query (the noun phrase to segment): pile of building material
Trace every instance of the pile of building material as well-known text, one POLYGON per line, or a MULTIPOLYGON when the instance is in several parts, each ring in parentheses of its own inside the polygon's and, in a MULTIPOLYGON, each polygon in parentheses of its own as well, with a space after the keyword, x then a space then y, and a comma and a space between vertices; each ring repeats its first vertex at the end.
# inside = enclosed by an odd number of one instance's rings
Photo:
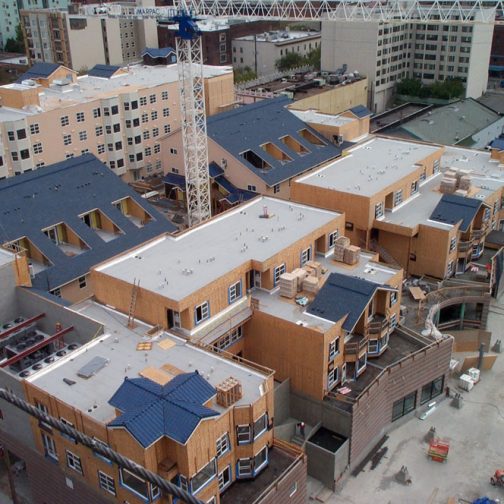
POLYGON ((317 277, 313 276, 308 276, 304 279, 303 284, 303 290, 310 293, 316 293, 318 289, 318 287, 319 281, 317 277))
POLYGON ((305 269, 301 268, 297 268, 292 271, 292 275, 296 276, 297 280, 297 291, 300 292, 302 291, 303 281, 308 275, 308 273, 305 269))
POLYGON ((356 264, 359 260, 360 256, 360 247, 350 245, 345 249, 344 254, 344 262, 347 264, 352 265, 356 264))
POLYGON ((461 196, 467 196, 471 189, 471 178, 469 175, 472 171, 461 169, 448 169, 443 175, 440 186, 440 192, 444 194, 451 194, 455 193, 461 196))
POLYGON ((350 241, 349 237, 341 236, 336 239, 335 243, 334 252, 334 260, 341 262, 345 261, 344 260, 345 249, 350 246, 350 241))
POLYGON ((290 298, 294 298, 298 291, 298 286, 297 288, 298 282, 297 277, 292 273, 285 273, 280 276, 279 284, 280 286, 280 295, 284 297, 290 298))
POLYGON ((322 273, 322 266, 320 262, 313 261, 309 261, 305 264, 304 268, 310 276, 315 276, 316 278, 320 278, 322 273))
POLYGON ((454 172, 450 170, 444 173, 444 175, 441 181, 440 188, 440 192, 444 194, 453 194, 457 189, 457 180, 454 172))
POLYGON ((230 376, 216 387, 217 393, 217 404, 224 407, 228 407, 241 399, 243 395, 242 392, 242 387, 240 381, 230 376))

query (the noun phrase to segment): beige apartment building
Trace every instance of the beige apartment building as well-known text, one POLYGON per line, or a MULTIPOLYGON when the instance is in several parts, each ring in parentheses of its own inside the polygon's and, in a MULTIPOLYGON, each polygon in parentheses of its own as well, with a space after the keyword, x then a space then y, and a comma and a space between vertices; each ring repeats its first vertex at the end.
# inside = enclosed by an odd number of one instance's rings
POLYGON ((427 84, 451 78, 461 78, 466 89, 465 97, 479 98, 486 90, 488 78, 488 66, 492 41, 493 23, 483 22, 476 13, 477 22, 472 25, 452 23, 442 25, 437 23, 427 24, 390 24, 366 21, 353 23, 327 21, 322 23, 322 40, 321 69, 331 72, 348 64, 350 72, 356 70, 369 78, 368 106, 376 113, 382 112, 388 105, 394 93, 397 82, 405 78, 416 78, 427 84))
POLYGON ((35 10, 21 10, 21 23, 27 55, 31 64, 39 62, 59 63, 80 72, 92 68, 95 64, 120 65, 139 61, 141 53, 146 47, 158 47, 156 23, 155 19, 129 20, 92 15, 74 14, 62 9, 37 9, 35 10))
MULTIPOLYGON (((124 68, 102 65, 98 65, 86 75, 78 77, 75 71, 56 64, 41 63, 34 66, 16 83, 0 87, 0 178, 10 177, 89 152, 95 155, 127 182, 155 173, 162 173, 172 157, 178 153, 175 148, 163 145, 171 134, 180 128, 180 118, 178 90, 178 74, 176 65, 164 66, 149 66, 137 65, 124 68)), ((205 67, 204 68, 207 114, 211 115, 233 101, 233 74, 228 67, 205 67)))

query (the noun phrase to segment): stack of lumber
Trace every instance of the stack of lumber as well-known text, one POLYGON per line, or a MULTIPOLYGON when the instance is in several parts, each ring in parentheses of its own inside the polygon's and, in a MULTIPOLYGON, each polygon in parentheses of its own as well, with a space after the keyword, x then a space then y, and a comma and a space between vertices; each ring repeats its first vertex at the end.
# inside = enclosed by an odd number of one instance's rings
POLYGON ((457 182, 456 178, 452 178, 448 177, 447 178, 446 175, 442 178, 440 186, 440 192, 444 194, 450 194, 454 193, 457 188, 457 182))
POLYGON ((304 268, 308 273, 310 275, 319 278, 321 277, 321 272, 322 268, 321 263, 314 261, 309 261, 305 264, 304 268))
POLYGON ((350 247, 350 239, 344 236, 341 236, 336 239, 334 250, 334 259, 337 261, 343 262, 344 260, 344 256, 345 250, 349 245, 350 247))
POLYGON ((290 298, 294 298, 297 293, 297 278, 294 274, 290 273, 285 273, 280 276, 279 284, 280 286, 280 295, 284 297, 290 298))
POLYGON ((310 293, 314 293, 317 292, 318 288, 318 281, 317 277, 313 276, 309 276, 304 279, 303 284, 303 290, 310 293))
POLYGON ((305 269, 301 268, 297 268, 292 271, 292 275, 296 276, 297 280, 297 291, 300 292, 302 291, 303 280, 308 276, 308 272, 305 269))
POLYGON ((347 264, 352 265, 356 264, 359 260, 360 256, 360 247, 354 246, 347 246, 349 247, 345 248, 344 255, 344 262, 347 264))

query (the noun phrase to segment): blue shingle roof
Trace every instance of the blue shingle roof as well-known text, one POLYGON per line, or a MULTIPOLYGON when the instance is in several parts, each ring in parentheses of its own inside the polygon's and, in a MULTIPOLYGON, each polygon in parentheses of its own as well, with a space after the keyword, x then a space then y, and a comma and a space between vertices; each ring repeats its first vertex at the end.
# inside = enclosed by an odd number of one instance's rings
POLYGON ((363 105, 357 105, 359 106, 352 107, 350 110, 353 114, 359 118, 363 118, 372 115, 372 113, 368 108, 363 105))
POLYGON ((182 175, 172 173, 168 173, 163 179, 163 182, 166 184, 172 185, 177 187, 183 191, 185 192, 186 188, 185 177, 182 175))
POLYGON ((247 201, 258 195, 253 192, 245 190, 240 189, 235 186, 225 177, 221 175, 215 178, 215 182, 228 193, 223 199, 225 199, 232 204, 241 201, 247 201))
POLYGON ((178 375, 165 385, 160 385, 145 378, 126 379, 108 403, 120 410, 122 414, 109 423, 109 427, 125 427, 131 434, 143 447, 147 447, 162 436, 166 436, 182 444, 186 442, 202 419, 220 415, 219 413, 202 405, 216 395, 216 390, 197 372, 178 375))
POLYGON ((121 68, 118 66, 107 65, 101 64, 96 64, 93 68, 89 70, 88 74, 89 76, 105 78, 109 79, 121 68))
POLYGON ((91 153, 11 178, 0 181, 0 244, 26 237, 45 255, 53 265, 35 275, 33 286, 47 292, 85 274, 95 265, 163 233, 173 232, 176 228, 91 153), (89 250, 74 256, 68 256, 44 234, 41 230, 62 222, 66 223, 88 246, 89 250), (103 240, 80 219, 79 215, 98 208, 124 232, 108 243, 103 240), (139 229, 111 203, 129 196, 152 216, 152 220, 139 229))
POLYGON ((500 150, 504 150, 504 137, 500 137, 495 139, 490 143, 490 147, 496 149, 500 150))
POLYGON ((290 101, 286 96, 262 101, 210 117, 207 122, 208 136, 236 158, 252 172, 261 178, 267 185, 271 186, 295 176, 341 154, 341 150, 323 138, 315 131, 289 111, 286 107, 290 101), (267 170, 257 168, 249 162, 242 158, 240 154, 249 149, 266 161, 272 167, 267 170), (261 145, 268 142, 272 143, 291 158, 291 162, 281 162, 261 149, 261 145), (306 148, 310 152, 301 156, 285 145, 279 138, 289 135, 306 148), (306 129, 323 142, 324 146, 313 145, 299 134, 301 129, 306 129))
POLYGON ((209 165, 209 173, 211 178, 214 178, 220 175, 224 175, 224 171, 216 162, 212 161, 209 165))
POLYGON ((332 273, 324 284, 307 310, 310 314, 335 322, 340 320, 347 315, 347 317, 342 326, 346 331, 351 332, 368 304, 372 299, 379 285, 365 280, 337 273, 332 273))
POLYGON ((441 199, 430 216, 430 219, 435 221, 453 225, 461 221, 460 229, 462 232, 466 232, 482 204, 482 201, 474 198, 468 198, 461 196, 450 194, 445 194, 441 199))
POLYGON ((23 74, 19 78, 17 82, 21 82, 25 80, 40 78, 46 78, 56 71, 60 66, 59 64, 49 63, 36 63, 31 67, 23 74))
POLYGON ((166 58, 172 55, 176 57, 176 53, 174 49, 171 47, 167 47, 163 48, 146 48, 142 51, 141 55, 142 57, 146 55, 150 56, 152 58, 166 58))

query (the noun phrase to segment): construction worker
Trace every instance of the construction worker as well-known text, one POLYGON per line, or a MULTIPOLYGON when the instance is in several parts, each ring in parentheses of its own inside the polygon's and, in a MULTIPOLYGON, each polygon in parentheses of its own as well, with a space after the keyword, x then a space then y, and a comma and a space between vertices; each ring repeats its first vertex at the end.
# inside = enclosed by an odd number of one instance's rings
POLYGON ((299 429, 300 434, 303 438, 304 440, 305 436, 305 423, 303 422, 299 422, 297 425, 297 426, 299 429))

